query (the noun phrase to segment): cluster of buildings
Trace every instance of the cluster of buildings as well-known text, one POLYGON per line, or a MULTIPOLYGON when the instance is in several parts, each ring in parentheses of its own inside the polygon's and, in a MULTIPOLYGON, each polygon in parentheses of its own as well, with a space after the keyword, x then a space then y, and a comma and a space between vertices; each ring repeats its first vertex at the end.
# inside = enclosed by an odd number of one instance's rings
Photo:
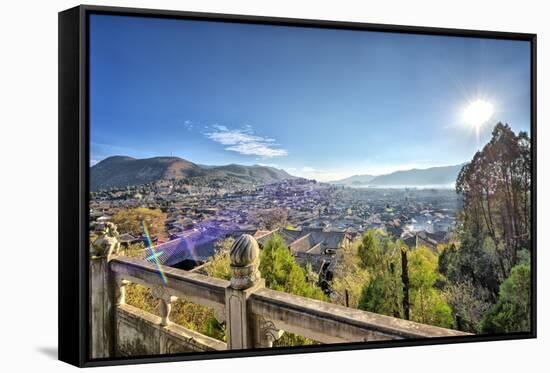
MULTIPOLYGON (((438 244, 446 241, 455 222, 459 202, 454 190, 418 189, 363 189, 337 186, 304 179, 292 179, 266 185, 210 186, 175 185, 167 181, 132 187, 92 193, 90 204, 90 218, 91 230, 96 225, 109 220, 120 208, 144 207, 160 209, 167 214, 166 227, 167 237, 157 243, 156 249, 163 264, 188 269, 206 261, 217 251, 217 243, 222 239, 246 233, 254 235, 261 245, 275 234, 279 234, 298 262, 304 266, 308 264, 325 279, 329 279, 336 251, 370 229, 383 230, 387 236, 401 239, 412 248, 421 245, 436 249, 438 244), (274 215, 271 227, 265 227, 265 215, 260 219, 258 214, 276 210, 280 213, 274 215)), ((122 245, 138 242, 145 238, 121 234, 122 245)))

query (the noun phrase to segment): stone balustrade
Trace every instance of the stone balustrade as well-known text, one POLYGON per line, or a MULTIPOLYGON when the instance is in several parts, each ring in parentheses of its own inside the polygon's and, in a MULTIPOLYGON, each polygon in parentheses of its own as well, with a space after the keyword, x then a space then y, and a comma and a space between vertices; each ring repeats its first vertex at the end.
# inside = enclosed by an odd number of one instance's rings
POLYGON ((410 338, 426 338, 465 335, 465 333, 358 310, 268 289, 259 271, 259 245, 252 236, 244 235, 235 241, 230 253, 232 279, 228 281, 169 267, 162 267, 166 278, 166 284, 160 275, 156 264, 139 259, 116 255, 117 245, 112 233, 107 232, 98 242, 100 249, 95 249, 90 261, 91 289, 91 301, 90 305, 92 358, 181 352, 271 347, 284 331, 294 333, 322 343, 336 343, 410 338), (226 323, 227 343, 221 342, 170 322, 171 305, 177 298, 212 308, 217 321, 226 323), (152 296, 160 300, 160 317, 125 304, 125 287, 130 283, 138 283, 150 289, 152 296))

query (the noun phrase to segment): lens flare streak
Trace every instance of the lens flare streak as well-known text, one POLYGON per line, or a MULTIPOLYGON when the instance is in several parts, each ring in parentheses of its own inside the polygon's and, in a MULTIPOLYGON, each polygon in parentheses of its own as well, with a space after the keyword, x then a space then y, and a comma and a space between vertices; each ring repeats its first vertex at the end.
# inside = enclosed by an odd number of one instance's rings
POLYGON ((159 273, 162 279, 164 284, 167 284, 167 279, 161 267, 161 265, 159 259, 158 259, 163 253, 162 251, 157 253, 152 242, 148 229, 144 222, 142 220, 142 227, 148 243, 148 248, 151 252, 151 255, 146 258, 146 261, 154 261, 157 267, 159 273))

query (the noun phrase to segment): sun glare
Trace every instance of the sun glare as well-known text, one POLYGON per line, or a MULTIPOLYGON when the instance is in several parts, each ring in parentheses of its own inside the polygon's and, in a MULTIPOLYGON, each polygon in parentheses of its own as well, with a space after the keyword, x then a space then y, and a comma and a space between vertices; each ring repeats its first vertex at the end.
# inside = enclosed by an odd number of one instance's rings
POLYGON ((468 104, 464 111, 464 118, 465 122, 472 126, 478 134, 482 126, 491 118, 494 113, 494 109, 493 105, 489 102, 484 100, 478 99, 468 104))

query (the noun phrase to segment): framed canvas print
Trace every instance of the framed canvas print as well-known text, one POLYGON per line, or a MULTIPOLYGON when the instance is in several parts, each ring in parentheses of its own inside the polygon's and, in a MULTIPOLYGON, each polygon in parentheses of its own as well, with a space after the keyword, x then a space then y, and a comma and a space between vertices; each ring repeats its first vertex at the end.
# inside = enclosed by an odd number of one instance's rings
POLYGON ((312 352, 527 338, 536 337, 535 147, 536 143, 535 34, 526 34, 88 6, 81 6, 59 13, 59 358, 77 366, 90 366, 312 352))

